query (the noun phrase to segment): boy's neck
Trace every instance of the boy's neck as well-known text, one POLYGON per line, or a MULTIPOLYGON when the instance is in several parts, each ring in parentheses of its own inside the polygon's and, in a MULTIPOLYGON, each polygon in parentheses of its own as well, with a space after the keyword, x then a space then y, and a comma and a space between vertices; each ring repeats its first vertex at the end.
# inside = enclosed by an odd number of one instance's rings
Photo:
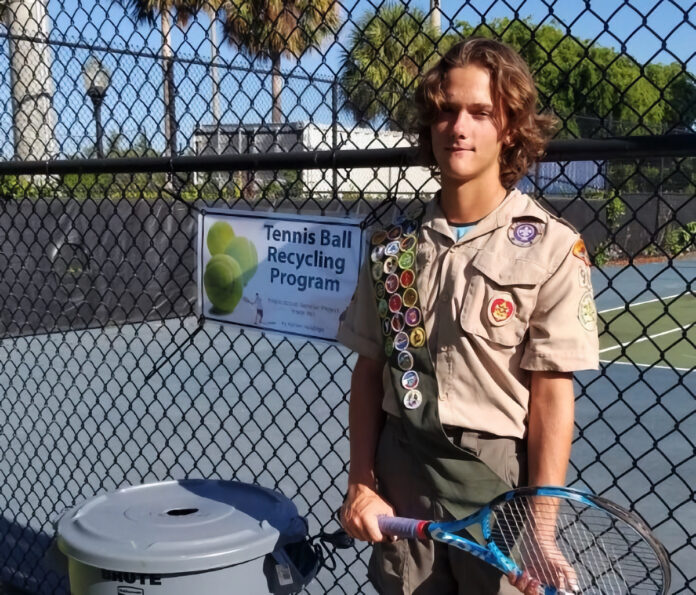
POLYGON ((464 183, 443 178, 441 186, 440 206, 449 223, 454 224, 465 224, 478 221, 490 213, 503 201, 507 193, 498 178, 494 184, 487 180, 472 180, 464 183))

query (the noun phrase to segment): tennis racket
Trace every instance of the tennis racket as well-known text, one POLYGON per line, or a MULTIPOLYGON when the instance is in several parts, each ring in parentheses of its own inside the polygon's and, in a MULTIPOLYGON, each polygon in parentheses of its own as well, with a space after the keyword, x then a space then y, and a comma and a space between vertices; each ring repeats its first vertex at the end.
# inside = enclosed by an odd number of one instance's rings
POLYGON ((469 552, 507 574, 513 572, 520 576, 525 571, 542 584, 539 591, 545 595, 572 593, 599 595, 644 595, 667 594, 670 583, 670 569, 666 551, 640 518, 606 499, 571 489, 555 487, 526 487, 504 493, 477 512, 461 520, 446 522, 432 522, 396 517, 379 516, 379 529, 386 535, 424 540, 433 539, 469 552), (479 524, 485 542, 484 546, 457 533, 479 524))

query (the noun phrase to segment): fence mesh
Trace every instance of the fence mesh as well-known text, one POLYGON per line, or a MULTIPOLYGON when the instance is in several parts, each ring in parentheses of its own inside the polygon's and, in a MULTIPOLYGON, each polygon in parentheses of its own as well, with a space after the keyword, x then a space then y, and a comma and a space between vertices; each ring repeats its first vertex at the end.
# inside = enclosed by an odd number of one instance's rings
MULTIPOLYGON (((354 356, 340 346, 200 323, 195 306, 195 240, 198 210, 211 206, 361 216, 380 210, 384 223, 411 202, 430 200, 438 185, 428 168, 375 167, 261 171, 82 173, 79 159, 259 153, 410 147, 416 143, 412 98, 418 74, 457 40, 472 34, 499 37, 520 50, 536 76, 542 105, 559 116, 558 139, 607 139, 626 136, 693 135, 696 105, 694 6, 669 0, 584 2, 307 2, 149 2, 158 8, 148 15, 136 1, 0 0, 0 126, 9 133, 0 138, 0 348, 0 580, 33 593, 67 593, 64 570, 47 554, 59 514, 84 498, 128 484, 182 477, 233 478, 282 490, 309 520, 310 534, 338 528, 334 514, 342 501, 348 455, 347 401, 354 356), (20 175, 12 166, 47 160, 74 160, 73 173, 20 175)), ((696 221, 696 159, 690 151, 678 156, 658 152, 646 158, 630 158, 619 152, 603 160, 543 162, 520 185, 581 230, 594 260, 593 281, 601 324, 601 370, 576 374, 576 428, 569 483, 602 494, 640 513, 667 547, 673 566, 673 594, 695 591, 696 513, 692 478, 696 476, 696 300, 694 293, 696 221)), ((307 590, 312 593, 373 593, 366 580, 367 547, 361 544, 336 553, 307 590)))

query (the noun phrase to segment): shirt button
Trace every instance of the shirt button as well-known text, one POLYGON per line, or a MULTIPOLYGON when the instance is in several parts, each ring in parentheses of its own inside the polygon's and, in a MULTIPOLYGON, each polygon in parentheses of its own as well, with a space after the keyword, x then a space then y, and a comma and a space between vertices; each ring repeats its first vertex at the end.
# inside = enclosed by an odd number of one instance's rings
POLYGON ((443 302, 449 301, 450 297, 448 293, 447 292, 443 292, 440 297, 440 301, 443 302))
POLYGON ((446 398, 445 394, 441 392, 442 393, 439 393, 438 397, 440 401, 445 401, 446 399, 446 398))

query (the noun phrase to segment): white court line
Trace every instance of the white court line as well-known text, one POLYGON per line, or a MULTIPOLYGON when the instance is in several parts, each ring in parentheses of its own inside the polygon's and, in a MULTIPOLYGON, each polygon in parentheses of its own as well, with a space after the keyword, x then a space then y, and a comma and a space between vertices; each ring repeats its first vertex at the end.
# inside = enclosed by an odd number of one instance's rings
POLYGON ((684 293, 661 297, 656 298, 639 302, 632 303, 600 311, 598 314, 602 314, 618 310, 629 309, 634 306, 637 306, 645 304, 652 303, 659 301, 667 300, 679 297, 685 295, 689 294, 693 295, 693 292, 684 292, 684 293))
POLYGON ((681 368, 669 366, 661 365, 654 365, 631 362, 600 360, 600 363, 611 365, 626 365, 638 367, 642 368, 675 370, 677 371, 692 372, 696 371, 696 367, 692 368, 681 368))
POLYGON ((680 327, 652 335, 643 337, 637 340, 633 340, 608 347, 600 350, 599 354, 609 351, 623 347, 636 344, 641 342, 661 336, 680 331, 687 331, 696 324, 696 321, 685 327, 680 327))

